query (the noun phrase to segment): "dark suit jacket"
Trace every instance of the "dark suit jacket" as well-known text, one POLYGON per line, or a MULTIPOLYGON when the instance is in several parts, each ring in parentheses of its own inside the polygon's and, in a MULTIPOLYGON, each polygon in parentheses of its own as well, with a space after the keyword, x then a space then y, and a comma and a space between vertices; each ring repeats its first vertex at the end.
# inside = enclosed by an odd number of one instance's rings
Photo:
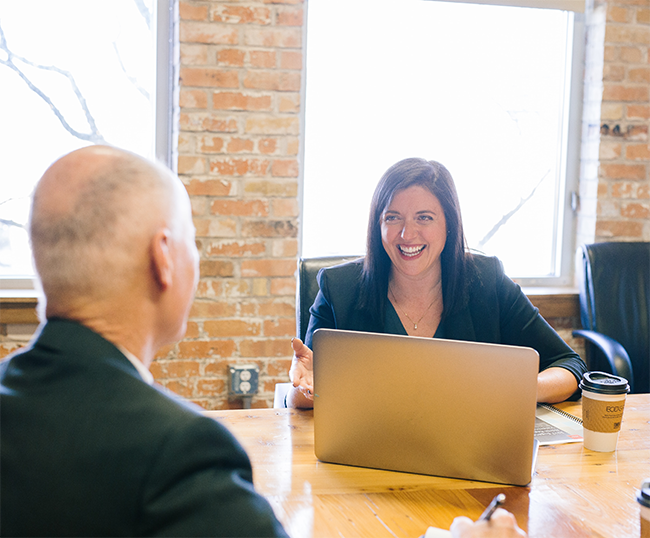
POLYGON ((128 359, 110 342, 74 321, 50 320, 29 348, 0 363, 0 533, 4 536, 148 536, 286 536, 266 500, 253 490, 250 460, 233 436, 216 421, 202 416, 199 408, 144 382, 128 359))
MULTIPOLYGON (((535 348, 540 356, 540 371, 552 367, 561 367, 571 371, 579 382, 586 369, 585 363, 545 321, 523 292, 520 287, 505 275, 501 263, 497 258, 474 255, 474 265, 469 276, 468 300, 462 309, 444 319, 435 336, 450 339, 523 346, 535 348)), ((383 325, 358 308, 362 266, 363 259, 333 267, 322 269, 318 276, 320 290, 310 311, 311 315, 306 337, 306 344, 311 348, 313 333, 319 328, 333 328, 347 330, 396 334, 407 334, 390 301, 386 300, 383 325)))

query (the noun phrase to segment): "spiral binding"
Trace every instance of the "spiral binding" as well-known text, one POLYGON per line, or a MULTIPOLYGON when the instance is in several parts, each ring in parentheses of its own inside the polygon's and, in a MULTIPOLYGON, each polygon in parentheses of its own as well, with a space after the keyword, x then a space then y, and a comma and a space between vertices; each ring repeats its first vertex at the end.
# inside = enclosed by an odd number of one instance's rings
POLYGON ((579 424, 584 424, 582 419, 570 414, 555 407, 549 404, 541 403, 540 406, 550 411, 558 414, 579 424))

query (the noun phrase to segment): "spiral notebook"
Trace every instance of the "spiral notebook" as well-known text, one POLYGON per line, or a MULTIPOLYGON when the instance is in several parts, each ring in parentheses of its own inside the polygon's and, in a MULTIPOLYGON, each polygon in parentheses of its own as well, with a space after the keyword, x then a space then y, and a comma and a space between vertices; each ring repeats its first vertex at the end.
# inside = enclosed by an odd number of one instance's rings
POLYGON ((534 438, 537 378, 539 358, 537 352, 531 348, 427 338, 321 329, 314 333, 314 439, 316 455, 321 461, 381 469, 526 486, 531 481, 537 444, 534 438))

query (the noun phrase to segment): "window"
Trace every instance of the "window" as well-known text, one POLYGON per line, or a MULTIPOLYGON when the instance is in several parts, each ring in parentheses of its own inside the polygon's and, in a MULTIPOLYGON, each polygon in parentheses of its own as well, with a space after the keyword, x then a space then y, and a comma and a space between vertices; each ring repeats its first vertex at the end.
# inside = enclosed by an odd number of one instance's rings
POLYGON ((170 82, 169 70, 170 0, 36 0, 31 2, 0 2, 0 82, 3 98, 0 102, 0 145, 3 149, 3 157, 0 161, 0 288, 6 289, 30 287, 33 272, 26 228, 31 191, 48 165, 65 153, 93 143, 104 143, 125 148, 148 157, 156 157, 170 163, 170 82))
POLYGON ((310 0, 307 27, 305 133, 305 162, 303 192, 302 257, 363 254, 369 206, 374 188, 386 168, 404 157, 420 157, 441 162, 450 170, 458 189, 466 234, 470 248, 501 258, 508 274, 527 285, 568 285, 572 283, 574 216, 571 210, 571 193, 577 184, 581 100, 582 16, 569 11, 414 0, 310 0))

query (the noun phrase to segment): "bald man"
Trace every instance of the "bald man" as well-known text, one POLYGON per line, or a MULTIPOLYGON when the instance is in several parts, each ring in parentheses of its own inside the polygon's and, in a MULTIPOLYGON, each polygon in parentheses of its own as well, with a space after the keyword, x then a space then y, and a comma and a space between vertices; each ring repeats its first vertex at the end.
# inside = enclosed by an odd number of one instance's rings
POLYGON ((198 278, 198 262, 189 199, 181 181, 166 168, 114 147, 91 146, 63 156, 46 171, 34 191, 29 229, 36 269, 46 301, 39 306, 45 320, 29 346, 0 363, 0 534, 7 536, 287 536, 266 500, 253 490, 251 464, 240 445, 224 427, 202 415, 198 407, 184 402, 153 385, 149 367, 158 348, 182 338, 198 278))

